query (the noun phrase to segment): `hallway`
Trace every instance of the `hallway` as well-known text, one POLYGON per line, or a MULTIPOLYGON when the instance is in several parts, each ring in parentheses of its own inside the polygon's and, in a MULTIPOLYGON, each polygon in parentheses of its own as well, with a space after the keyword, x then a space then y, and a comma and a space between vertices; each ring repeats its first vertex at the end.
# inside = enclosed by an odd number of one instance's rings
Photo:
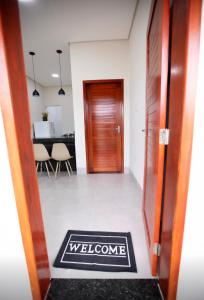
POLYGON ((49 179, 46 175, 43 174, 38 176, 41 198, 42 210, 46 236, 51 273, 51 278, 93 278, 97 279, 110 278, 122 278, 126 279, 135 278, 151 278, 145 236, 142 213, 142 194, 140 188, 131 174, 104 174, 82 175, 75 175, 68 177, 66 173, 61 173, 57 179, 53 177, 49 179), (131 232, 134 249, 138 273, 119 273, 76 270, 53 268, 52 265, 67 231, 68 230, 81 230, 127 232, 131 232))

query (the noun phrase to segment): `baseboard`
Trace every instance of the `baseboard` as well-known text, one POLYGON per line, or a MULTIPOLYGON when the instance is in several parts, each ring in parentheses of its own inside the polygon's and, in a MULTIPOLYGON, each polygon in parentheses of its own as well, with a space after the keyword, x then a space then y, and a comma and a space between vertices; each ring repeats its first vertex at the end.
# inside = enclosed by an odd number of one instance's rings
POLYGON ((124 167, 124 174, 129 174, 130 172, 130 171, 129 167, 124 167))
MULTIPOLYGON (((79 175, 83 175, 87 174, 87 172, 86 168, 77 168, 77 174, 79 175)), ((129 174, 130 172, 130 171, 129 167, 125 167, 124 170, 124 174, 129 174)))
POLYGON ((134 179, 135 182, 137 186, 139 191, 140 191, 141 195, 143 195, 143 189, 137 180, 134 174, 130 168, 129 169, 129 174, 131 174, 134 179))
POLYGON ((86 168, 77 168, 77 175, 86 175, 87 173, 86 168))

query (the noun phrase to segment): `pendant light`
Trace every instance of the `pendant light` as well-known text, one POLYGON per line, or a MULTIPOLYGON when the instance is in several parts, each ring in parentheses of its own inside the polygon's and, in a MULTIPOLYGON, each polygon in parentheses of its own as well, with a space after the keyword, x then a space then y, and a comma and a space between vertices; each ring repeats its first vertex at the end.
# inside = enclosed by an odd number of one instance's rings
POLYGON ((63 88, 62 87, 62 79, 61 68, 61 64, 60 55, 62 54, 62 50, 56 50, 56 51, 59 56, 59 62, 60 76, 60 88, 58 92, 58 95, 65 95, 65 92, 63 88))
POLYGON ((34 84, 35 88, 32 94, 32 95, 36 97, 40 96, 40 95, 36 88, 36 80, 35 75, 34 60, 35 52, 32 52, 32 51, 28 53, 31 55, 32 59, 33 73, 34 84))

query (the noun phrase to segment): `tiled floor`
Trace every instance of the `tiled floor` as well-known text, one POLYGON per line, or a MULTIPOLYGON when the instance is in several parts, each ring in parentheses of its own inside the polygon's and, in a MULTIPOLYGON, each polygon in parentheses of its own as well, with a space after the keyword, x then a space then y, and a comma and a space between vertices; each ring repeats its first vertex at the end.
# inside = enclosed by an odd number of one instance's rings
POLYGON ((122 278, 126 279, 135 278, 151 278, 145 238, 144 228, 141 210, 142 202, 142 197, 141 192, 132 176, 128 174, 107 174, 85 175, 74 175, 70 177, 63 173, 56 179, 53 177, 49 179, 45 174, 39 175, 39 182, 43 215, 46 235, 51 272, 52 278, 112 278, 122 278), (67 231, 68 230, 78 230, 131 232, 138 271, 138 273, 119 273, 73 270, 53 268, 52 265, 67 231))

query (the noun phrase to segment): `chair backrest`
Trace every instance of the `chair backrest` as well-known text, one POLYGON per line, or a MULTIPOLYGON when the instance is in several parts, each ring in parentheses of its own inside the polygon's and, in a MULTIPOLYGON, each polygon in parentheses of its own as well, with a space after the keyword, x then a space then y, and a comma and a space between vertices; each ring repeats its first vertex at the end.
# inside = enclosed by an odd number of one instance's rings
POLYGON ((64 143, 55 143, 53 144, 52 153, 52 158, 58 161, 63 161, 67 160, 71 158, 71 156, 69 152, 69 151, 64 143))
POLYGON ((50 159, 50 157, 47 150, 43 144, 33 144, 34 150, 34 154, 36 162, 37 161, 46 161, 50 159))

